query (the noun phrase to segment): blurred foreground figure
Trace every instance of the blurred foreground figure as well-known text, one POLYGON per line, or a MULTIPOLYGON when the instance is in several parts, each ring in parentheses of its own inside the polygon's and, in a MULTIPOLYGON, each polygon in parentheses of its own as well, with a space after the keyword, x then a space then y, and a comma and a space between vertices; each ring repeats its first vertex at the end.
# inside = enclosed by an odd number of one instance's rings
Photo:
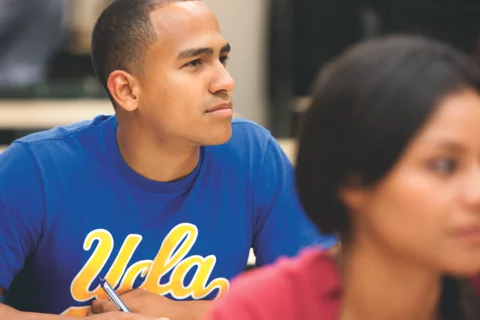
POLYGON ((300 136, 296 180, 301 201, 308 214, 322 232, 338 234, 342 240, 342 249, 335 255, 326 254, 320 250, 307 250, 295 259, 286 259, 266 268, 254 271, 233 281, 230 294, 216 303, 208 320, 247 319, 313 319, 466 320, 480 319, 478 299, 468 278, 476 277, 480 268, 480 72, 466 56, 451 47, 419 37, 396 36, 376 39, 357 45, 340 56, 321 72, 314 89, 312 105, 306 114, 300 136))

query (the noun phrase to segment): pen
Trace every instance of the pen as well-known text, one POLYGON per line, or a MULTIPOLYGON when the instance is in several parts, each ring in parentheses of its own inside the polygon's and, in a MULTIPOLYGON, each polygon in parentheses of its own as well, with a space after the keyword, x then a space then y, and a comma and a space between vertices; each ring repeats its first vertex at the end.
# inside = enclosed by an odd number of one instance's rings
POLYGON ((101 286, 104 291, 107 295, 108 297, 117 308, 120 311, 126 312, 130 312, 126 306, 120 298, 109 284, 104 278, 99 278, 101 286))

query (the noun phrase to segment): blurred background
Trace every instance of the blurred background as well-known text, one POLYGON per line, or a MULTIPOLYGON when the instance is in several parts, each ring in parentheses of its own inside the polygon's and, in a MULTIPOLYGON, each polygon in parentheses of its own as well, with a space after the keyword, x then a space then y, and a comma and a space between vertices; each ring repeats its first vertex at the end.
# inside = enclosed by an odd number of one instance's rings
MULTIPOLYGON (((317 71, 327 61, 353 43, 377 35, 404 32, 424 34, 451 43, 480 61, 480 0, 245 0, 204 0, 217 14, 224 35, 233 48, 228 67, 236 81, 235 106, 237 113, 266 127, 277 137, 290 157, 300 114, 308 107, 310 86, 317 71)), ((99 114, 111 114, 113 111, 100 84, 95 79, 90 61, 90 36, 93 25, 100 12, 112 0, 0 0, 0 150, 16 139, 28 133, 91 118, 99 114)))

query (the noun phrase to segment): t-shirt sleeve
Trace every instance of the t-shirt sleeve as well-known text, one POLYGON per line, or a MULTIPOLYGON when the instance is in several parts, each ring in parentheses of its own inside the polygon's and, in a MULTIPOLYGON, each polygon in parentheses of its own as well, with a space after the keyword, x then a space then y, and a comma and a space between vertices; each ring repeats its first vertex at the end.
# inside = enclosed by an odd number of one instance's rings
POLYGON ((43 191, 39 170, 34 158, 27 145, 15 141, 11 146, 0 154, 0 287, 8 290, 14 278, 22 269, 27 258, 35 249, 41 235, 44 218, 44 208, 43 191))
POLYGON ((256 258, 256 262, 259 266, 272 263, 280 256, 295 256, 301 249, 314 245, 318 245, 326 249, 335 245, 338 241, 334 236, 320 234, 316 227, 305 214, 297 196, 294 180, 294 170, 291 163, 275 139, 271 137, 268 142, 262 164, 260 174, 255 181, 256 186, 255 193, 257 198, 255 210, 255 214, 253 247, 256 258))

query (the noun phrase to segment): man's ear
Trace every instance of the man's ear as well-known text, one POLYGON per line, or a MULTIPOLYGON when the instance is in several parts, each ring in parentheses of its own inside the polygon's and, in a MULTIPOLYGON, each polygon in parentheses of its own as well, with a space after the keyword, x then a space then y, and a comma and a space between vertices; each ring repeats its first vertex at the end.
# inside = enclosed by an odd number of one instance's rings
POLYGON ((111 73, 108 78, 107 83, 108 90, 118 106, 126 111, 133 111, 137 109, 139 105, 139 94, 138 82, 134 76, 125 71, 120 70, 116 70, 111 73))

